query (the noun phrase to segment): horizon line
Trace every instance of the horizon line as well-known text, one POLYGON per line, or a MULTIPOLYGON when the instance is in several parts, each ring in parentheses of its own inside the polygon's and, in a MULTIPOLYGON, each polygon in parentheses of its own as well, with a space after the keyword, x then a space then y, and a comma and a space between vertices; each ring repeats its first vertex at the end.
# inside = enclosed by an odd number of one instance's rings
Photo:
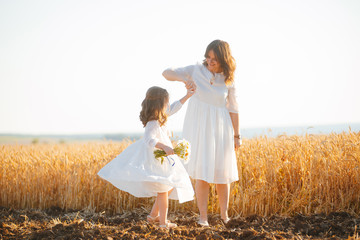
MULTIPOLYGON (((55 136, 53 135, 62 136, 86 135, 120 135, 135 134, 133 135, 141 134, 144 132, 142 131, 131 131, 117 132, 113 131, 115 132, 105 132, 83 133, 28 133, 0 132, 1 137, 2 136, 14 136, 18 135, 35 136, 55 136)), ((240 128, 240 131, 245 130, 265 129, 269 130, 273 129, 290 128, 303 128, 310 129, 320 127, 341 126, 349 128, 351 128, 351 125, 355 125, 356 127, 360 127, 360 122, 355 122, 353 123, 347 123, 325 124, 310 124, 298 125, 276 126, 266 126, 252 127, 248 127, 240 128)), ((182 132, 182 130, 174 130, 170 132, 182 132)))

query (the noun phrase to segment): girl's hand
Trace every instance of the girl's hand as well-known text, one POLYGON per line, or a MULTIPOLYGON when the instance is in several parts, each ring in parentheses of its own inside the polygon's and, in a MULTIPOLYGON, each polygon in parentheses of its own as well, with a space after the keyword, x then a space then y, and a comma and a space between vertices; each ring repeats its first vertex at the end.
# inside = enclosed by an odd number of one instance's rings
POLYGON ((163 150, 164 152, 165 150, 166 155, 172 155, 174 154, 174 150, 170 147, 160 142, 157 142, 155 146, 155 147, 163 150))
POLYGON ((182 98, 178 101, 180 101, 182 105, 183 104, 193 95, 194 95, 194 94, 196 90, 196 85, 193 80, 189 80, 185 82, 187 90, 187 94, 182 98))
POLYGON ((195 91, 190 90, 192 89, 187 89, 187 94, 186 95, 188 98, 192 96, 193 94, 194 96, 195 91))
POLYGON ((174 152, 173 148, 172 148, 168 146, 164 145, 162 148, 165 152, 167 155, 173 155, 174 153, 174 152))

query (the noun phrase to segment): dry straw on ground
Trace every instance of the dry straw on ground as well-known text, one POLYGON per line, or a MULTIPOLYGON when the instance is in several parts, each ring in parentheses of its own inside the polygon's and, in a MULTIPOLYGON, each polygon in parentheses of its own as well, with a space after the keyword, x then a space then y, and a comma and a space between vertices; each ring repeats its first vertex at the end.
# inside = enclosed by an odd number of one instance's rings
MULTIPOLYGON (((360 214, 360 167, 360 132, 350 132, 346 133, 325 135, 281 136, 274 138, 261 137, 244 141, 237 153, 239 176, 240 180, 231 185, 230 214, 246 216, 253 214, 267 216, 275 213, 285 215, 297 213, 309 214, 322 212, 345 211, 356 214, 360 214)), ((152 198, 136 198, 117 189, 97 176, 98 171, 129 145, 132 141, 115 142, 52 144, 20 145, 0 145, 0 206, 22 209, 28 208, 45 209, 55 205, 65 209, 87 209, 91 211, 117 213, 141 207, 150 208, 153 202, 152 198)), ((170 211, 181 210, 197 212, 195 201, 183 204, 171 200, 170 205, 170 211)), ((214 187, 212 185, 209 202, 209 212, 215 213, 219 211, 218 202, 214 187)))

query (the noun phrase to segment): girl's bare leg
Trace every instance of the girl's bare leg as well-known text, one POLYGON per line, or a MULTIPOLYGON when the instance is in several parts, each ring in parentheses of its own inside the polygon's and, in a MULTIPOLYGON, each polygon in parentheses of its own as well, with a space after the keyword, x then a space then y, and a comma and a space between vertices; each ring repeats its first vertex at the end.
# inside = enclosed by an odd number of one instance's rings
POLYGON ((228 221, 228 212, 229 200, 230 188, 230 184, 216 184, 216 188, 219 199, 220 211, 221 218, 226 221, 227 219, 228 221))
POLYGON ((160 219, 159 217, 160 223, 160 225, 166 225, 167 221, 168 203, 168 192, 164 192, 162 193, 158 193, 157 196, 158 209, 160 214, 160 219))
POLYGON ((200 221, 207 221, 207 213, 208 203, 209 187, 209 183, 208 183, 205 181, 197 179, 196 181, 195 188, 196 197, 199 210, 200 214, 200 221))
POLYGON ((149 215, 153 218, 157 217, 159 214, 158 199, 158 197, 157 197, 154 203, 151 211, 149 215))
MULTIPOLYGON (((157 197, 154 203, 151 211, 149 215, 150 215, 150 217, 154 218, 158 216, 159 216, 159 210, 158 197, 157 197)), ((170 194, 173 190, 172 188, 168 193, 169 196, 170 194)))

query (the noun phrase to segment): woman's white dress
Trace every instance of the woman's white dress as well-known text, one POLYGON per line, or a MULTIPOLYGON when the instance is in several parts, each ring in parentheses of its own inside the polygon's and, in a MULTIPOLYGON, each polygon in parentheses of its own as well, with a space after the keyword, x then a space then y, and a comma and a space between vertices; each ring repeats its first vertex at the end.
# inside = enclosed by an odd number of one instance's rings
POLYGON ((235 86, 226 86, 224 82, 225 76, 221 73, 213 74, 202 64, 197 64, 182 68, 170 69, 183 79, 192 79, 197 85, 196 92, 189 101, 183 127, 183 138, 189 141, 191 146, 191 155, 189 163, 186 166, 188 173, 193 179, 200 179, 209 183, 226 184, 238 180, 238 173, 236 157, 234 149, 234 132, 232 123, 229 112, 238 113, 238 106, 235 86))
MULTIPOLYGON (((101 169, 98 173, 99 176, 108 181, 120 190, 127 192, 137 197, 148 197, 157 196, 157 192, 166 192, 174 188, 169 197, 170 199, 179 200, 180 203, 193 200, 194 193, 190 179, 181 161, 176 155, 172 155, 161 164, 159 160, 155 159, 154 152, 156 143, 160 142, 168 146, 172 146, 168 131, 166 126, 160 126, 158 121, 150 121, 146 124, 144 137, 132 144, 114 159, 101 169)), ((171 105, 168 115, 175 113, 183 106, 178 100, 171 105)))

